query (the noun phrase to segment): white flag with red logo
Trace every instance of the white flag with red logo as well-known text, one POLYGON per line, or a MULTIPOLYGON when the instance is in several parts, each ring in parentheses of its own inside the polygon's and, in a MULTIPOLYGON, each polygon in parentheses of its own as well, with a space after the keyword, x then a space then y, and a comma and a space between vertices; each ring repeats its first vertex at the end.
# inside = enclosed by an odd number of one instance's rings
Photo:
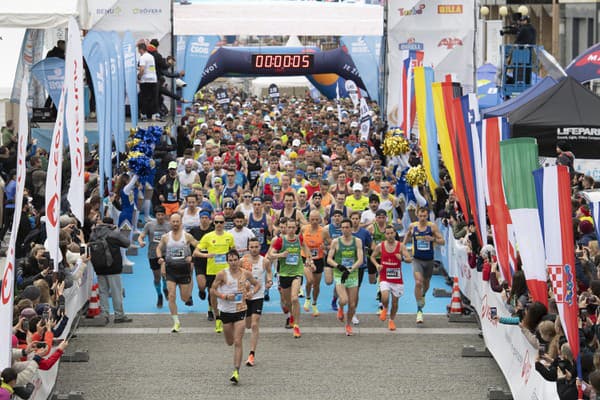
POLYGON ((75 20, 72 16, 69 20, 65 67, 66 101, 66 109, 65 118, 69 141, 71 168, 70 184, 67 198, 70 204, 71 211, 80 222, 84 223, 84 140, 83 63, 81 38, 79 28, 75 20))
POLYGON ((65 86, 63 86, 51 143, 50 150, 46 183, 45 201, 46 219, 47 249, 50 253, 50 257, 54 262, 54 270, 58 271, 58 264, 62 259, 62 255, 59 250, 59 241, 61 202, 62 174, 63 150, 64 120, 65 86))
POLYGON ((26 156, 28 132, 28 112, 27 108, 28 88, 28 83, 26 75, 22 81, 20 98, 18 134, 16 186, 14 217, 7 253, 7 258, 1 285, 0 300, 0 370, 11 366, 11 351, 12 341, 14 282, 15 260, 15 250, 23 201, 26 171, 26 156))

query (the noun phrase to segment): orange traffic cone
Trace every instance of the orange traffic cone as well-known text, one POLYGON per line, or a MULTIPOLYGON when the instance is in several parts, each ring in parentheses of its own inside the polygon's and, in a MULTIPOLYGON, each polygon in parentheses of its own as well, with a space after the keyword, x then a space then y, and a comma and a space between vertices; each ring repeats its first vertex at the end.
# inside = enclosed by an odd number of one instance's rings
POLYGON ((454 277, 454 281, 453 285, 451 302, 450 309, 450 314, 456 314, 460 315, 464 312, 463 311, 460 292, 458 280, 458 277, 454 277))
POLYGON ((89 300, 89 304, 87 313, 86 318, 93 318, 101 313, 99 302, 98 289, 98 283, 95 283, 92 287, 92 292, 89 300))

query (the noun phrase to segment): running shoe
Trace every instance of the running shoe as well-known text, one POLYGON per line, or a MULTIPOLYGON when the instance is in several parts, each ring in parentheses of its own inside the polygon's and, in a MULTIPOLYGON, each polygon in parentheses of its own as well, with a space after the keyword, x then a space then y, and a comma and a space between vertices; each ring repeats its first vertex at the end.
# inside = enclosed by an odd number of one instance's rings
POLYGON ((381 310, 380 315, 379 313, 379 318, 381 321, 385 321, 387 317, 387 310, 384 306, 381 310))
POLYGON ((333 311, 337 311, 338 309, 337 298, 334 297, 332 300, 331 304, 331 308, 333 311))
POLYGON ((163 295, 161 294, 162 295, 158 295, 158 297, 156 307, 158 308, 162 308, 163 306, 163 295))
POLYGON ((337 318, 338 320, 343 322, 344 320, 344 314, 343 307, 339 307, 337 313, 337 318))
POLYGON ((290 322, 290 317, 287 317, 286 319, 285 328, 288 329, 292 329, 292 326, 290 322))
POLYGON ((299 298, 303 298, 305 297, 304 292, 302 288, 300 288, 299 291, 298 296, 299 298))
POLYGON ((206 298, 206 291, 204 290, 199 290, 199 297, 201 300, 205 300, 206 298))
POLYGON ((309 312, 310 308, 310 299, 306 299, 304 303, 304 306, 303 307, 305 312, 309 312))
POLYGON ((165 286, 163 289, 164 298, 168 299, 168 290, 165 286))
POLYGON ((218 333, 222 333, 223 331, 223 324, 221 320, 219 319, 218 318, 215 322, 215 332, 218 333))
POLYGON ((352 324, 355 325, 359 325, 360 321, 359 320, 356 316, 357 315, 353 316, 352 320, 352 324))
POLYGON ((301 333, 298 325, 294 325, 293 330, 293 334, 294 338, 299 338, 301 337, 301 333))
POLYGON ((186 306, 192 306, 194 305, 192 296, 190 296, 190 297, 185 303, 186 306))
POLYGON ((313 317, 316 317, 320 315, 319 311, 316 304, 312 304, 312 313, 313 317))
POLYGON ((388 328, 390 331, 394 331, 396 330, 396 326, 394 321, 390 319, 388 322, 388 328))
POLYGON ((237 385, 239 382, 239 374, 238 370, 234 370, 231 376, 230 381, 235 385, 237 385))
POLYGON ((346 336, 353 336, 353 331, 351 325, 347 325, 346 324, 345 329, 346 336))
POLYGON ((418 324, 422 324, 423 322, 423 313, 422 311, 418 311, 416 315, 416 323, 418 324))
POLYGON ((265 290, 264 295, 264 301, 265 301, 269 302, 270 300, 269 290, 267 290, 269 289, 265 290))
POLYGON ((180 322, 175 322, 172 328, 172 333, 178 333, 180 330, 181 326, 180 322))
POLYGON ((207 314, 207 321, 213 321, 214 319, 214 314, 212 310, 209 310, 207 314))
POLYGON ((255 358, 253 354, 250 354, 248 357, 247 362, 246 360, 246 365, 250 367, 254 366, 255 358))

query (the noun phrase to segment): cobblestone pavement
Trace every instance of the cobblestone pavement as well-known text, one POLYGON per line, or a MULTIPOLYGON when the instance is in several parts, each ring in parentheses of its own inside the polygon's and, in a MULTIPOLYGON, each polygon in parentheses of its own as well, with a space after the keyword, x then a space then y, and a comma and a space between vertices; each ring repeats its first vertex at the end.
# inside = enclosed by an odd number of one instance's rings
MULTIPOLYGON (((89 363, 61 363, 55 393, 82 391, 86 400, 105 399, 316 399, 452 399, 485 399, 490 386, 508 387, 499 369, 492 358, 460 358, 463 345, 484 346, 475 324, 449 324, 444 316, 426 316, 426 323, 417 328, 412 315, 404 315, 397 318, 398 331, 389 332, 375 315, 359 315, 361 322, 353 337, 343 335, 343 326, 331 313, 315 318, 301 320, 302 338, 294 339, 290 330, 284 329, 282 315, 269 314, 262 317, 263 330, 256 353, 256 365, 251 368, 243 366, 240 371, 241 383, 236 387, 227 380, 232 372, 232 348, 226 346, 222 335, 214 332, 213 325, 197 315, 182 315, 182 331, 178 334, 170 333, 171 318, 163 315, 133 315, 134 323, 95 328, 79 328, 68 350, 88 349, 90 357, 89 363)), ((250 335, 247 331, 244 341, 244 361, 247 355, 250 335)))

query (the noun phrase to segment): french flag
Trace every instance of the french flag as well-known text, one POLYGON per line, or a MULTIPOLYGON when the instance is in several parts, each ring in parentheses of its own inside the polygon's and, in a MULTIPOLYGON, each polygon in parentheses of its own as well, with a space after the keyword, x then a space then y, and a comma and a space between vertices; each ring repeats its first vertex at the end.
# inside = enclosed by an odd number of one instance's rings
POLYGON ((571 211, 570 177, 567 166, 550 166, 533 171, 541 227, 542 231, 548 272, 562 325, 565 330, 574 358, 578 360, 578 375, 581 376, 580 363, 578 358, 579 350, 577 287, 575 273, 575 253, 571 211))

